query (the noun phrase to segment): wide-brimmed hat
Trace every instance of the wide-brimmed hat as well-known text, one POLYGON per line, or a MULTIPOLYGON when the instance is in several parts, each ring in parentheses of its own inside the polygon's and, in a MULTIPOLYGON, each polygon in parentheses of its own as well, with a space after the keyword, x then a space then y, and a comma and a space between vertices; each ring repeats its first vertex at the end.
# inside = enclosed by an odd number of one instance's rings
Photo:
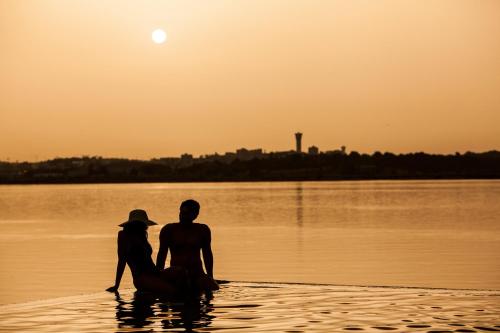
POLYGON ((140 209, 137 209, 130 211, 128 220, 118 225, 122 227, 128 224, 136 221, 145 223, 148 227, 149 226, 157 225, 157 223, 149 219, 145 210, 140 209))

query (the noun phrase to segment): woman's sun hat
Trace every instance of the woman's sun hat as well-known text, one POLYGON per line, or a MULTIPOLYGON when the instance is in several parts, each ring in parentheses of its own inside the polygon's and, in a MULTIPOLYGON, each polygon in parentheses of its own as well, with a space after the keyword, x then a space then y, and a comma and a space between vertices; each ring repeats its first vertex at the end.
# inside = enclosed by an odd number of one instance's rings
POLYGON ((119 225, 119 226, 123 227, 126 225, 136 221, 145 223, 148 227, 149 226, 157 225, 157 223, 149 219, 145 210, 139 209, 135 209, 129 212, 129 220, 124 222, 119 225))

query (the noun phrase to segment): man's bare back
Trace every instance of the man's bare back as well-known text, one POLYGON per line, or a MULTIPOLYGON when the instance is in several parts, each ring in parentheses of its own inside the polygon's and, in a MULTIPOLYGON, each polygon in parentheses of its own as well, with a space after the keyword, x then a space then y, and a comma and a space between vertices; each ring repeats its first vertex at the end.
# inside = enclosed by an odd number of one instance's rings
POLYGON ((164 226, 161 231, 160 236, 160 246, 166 246, 171 252, 170 266, 177 267, 182 267, 188 270, 190 274, 197 274, 204 273, 200 256, 200 250, 204 251, 210 251, 211 236, 209 227, 204 224, 194 223, 188 224, 176 223, 172 223, 164 226))
POLYGON ((193 282, 201 289, 209 289, 214 290, 218 289, 218 285, 213 279, 213 256, 211 248, 211 232, 207 225, 194 222, 199 213, 199 204, 193 200, 186 200, 180 205, 179 219, 179 223, 171 223, 164 226, 160 233, 160 247, 157 258, 156 266, 160 269, 164 268, 169 249, 171 253, 170 267, 173 269, 181 269, 186 271, 193 282), (200 256, 200 249, 203 256, 206 272, 205 274, 200 256))

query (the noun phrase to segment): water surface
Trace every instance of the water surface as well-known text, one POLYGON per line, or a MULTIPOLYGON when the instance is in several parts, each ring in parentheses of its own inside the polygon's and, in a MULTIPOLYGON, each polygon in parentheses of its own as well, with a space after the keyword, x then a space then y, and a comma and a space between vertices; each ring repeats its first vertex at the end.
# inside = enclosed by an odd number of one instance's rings
MULTIPOLYGON (((0 186, 0 304, 13 303, 100 291, 113 284, 116 264, 116 234, 119 229, 117 225, 127 219, 128 211, 134 208, 145 208, 152 219, 162 224, 177 221, 178 203, 187 198, 194 198, 201 202, 202 208, 199 220, 210 225, 212 232, 216 278, 241 281, 297 282, 353 285, 493 289, 500 289, 500 181, 363 181, 356 182, 213 183, 163 184, 40 185, 0 186)), ((160 226, 149 230, 149 237, 156 254, 160 226)), ((124 275, 123 288, 132 287, 128 270, 124 275)))
POLYGON ((204 299, 187 303, 161 300, 150 294, 137 293, 127 290, 116 296, 104 292, 78 297, 69 297, 47 301, 0 307, 0 329, 12 332, 191 332, 337 332, 347 331, 374 332, 392 331, 397 332, 485 332, 500 331, 500 296, 499 292, 389 288, 377 288, 254 283, 232 283, 221 287, 213 299, 204 299))

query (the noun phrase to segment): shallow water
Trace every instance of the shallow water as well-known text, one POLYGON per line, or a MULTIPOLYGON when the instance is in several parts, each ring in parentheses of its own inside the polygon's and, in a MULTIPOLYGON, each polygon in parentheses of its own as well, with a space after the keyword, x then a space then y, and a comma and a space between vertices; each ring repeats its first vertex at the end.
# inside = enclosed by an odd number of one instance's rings
POLYGON ((69 297, 45 301, 14 305, 0 306, 0 329, 6 331, 31 332, 206 332, 216 331, 261 332, 329 332, 352 331, 378 332, 383 331, 406 332, 481 332, 500 331, 500 293, 493 291, 480 291, 392 288, 377 288, 344 286, 244 283, 232 283, 225 285, 210 299, 187 303, 162 301, 149 294, 134 293, 129 289, 117 296, 104 292, 85 296, 69 297))
MULTIPOLYGON (((453 288, 500 289, 500 181, 362 181, 356 182, 213 183, 171 184, 132 184, 0 186, 0 304, 15 303, 101 291, 113 284, 116 264, 116 235, 119 223, 125 220, 130 209, 143 208, 160 224, 176 221, 179 202, 191 197, 200 201, 202 208, 199 220, 210 225, 212 232, 216 278, 227 280, 320 283, 351 285, 400 286, 453 288)), ((154 250, 158 249, 159 226, 149 230, 149 238, 154 250)), ((122 286, 131 287, 130 275, 127 269, 122 286)))

